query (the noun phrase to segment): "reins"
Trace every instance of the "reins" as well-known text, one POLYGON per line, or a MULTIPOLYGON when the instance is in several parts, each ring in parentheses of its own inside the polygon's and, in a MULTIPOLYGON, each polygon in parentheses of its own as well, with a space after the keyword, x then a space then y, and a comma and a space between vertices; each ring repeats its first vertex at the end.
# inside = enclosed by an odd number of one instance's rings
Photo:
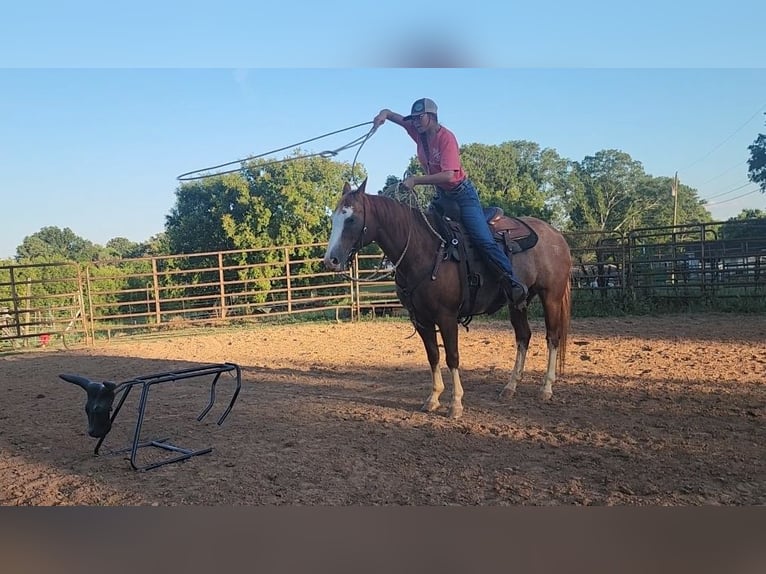
MULTIPOLYGON (((381 273, 381 269, 386 258, 385 253, 379 264, 374 268, 371 276, 366 278, 361 277, 342 272, 338 274, 352 282, 363 283, 368 283, 380 281, 391 277, 396 274, 398 268, 406 256, 411 240, 414 221, 410 212, 410 220, 408 230, 407 240, 401 254, 395 263, 385 272, 381 273)), ((444 239, 433 227, 428 220, 427 216, 419 207, 417 201, 417 197, 413 189, 404 188, 408 191, 409 206, 412 210, 416 210, 422 217, 430 231, 440 240, 441 244, 440 249, 443 249, 446 243, 444 239)), ((362 230, 358 239, 355 243, 350 255, 351 258, 357 253, 363 244, 364 238, 364 234, 367 228, 366 223, 366 206, 365 209, 362 230)), ((393 184, 398 190, 403 188, 401 183, 393 184)), ((385 189, 389 189, 393 186, 391 186, 385 189)))

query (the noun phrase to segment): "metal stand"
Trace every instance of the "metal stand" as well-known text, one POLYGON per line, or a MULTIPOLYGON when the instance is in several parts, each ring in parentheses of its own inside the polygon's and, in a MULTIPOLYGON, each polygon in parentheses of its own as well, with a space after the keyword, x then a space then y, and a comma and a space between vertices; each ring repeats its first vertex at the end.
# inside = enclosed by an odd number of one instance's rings
MULTIPOLYGON (((123 393, 110 418, 113 423, 134 386, 140 385, 142 389, 138 410, 138 416, 132 445, 124 449, 114 451, 108 454, 116 454, 130 451, 130 463, 133 470, 144 471, 211 452, 211 447, 198 450, 192 450, 176 446, 167 442, 168 438, 153 440, 141 443, 140 438, 142 424, 149 393, 152 386, 160 383, 210 375, 215 375, 211 385, 209 404, 201 411, 196 420, 201 421, 212 408, 215 401, 215 387, 222 373, 227 372, 234 372, 236 379, 236 388, 233 396, 227 408, 216 423, 220 426, 233 408, 241 388, 241 371, 238 365, 231 363, 224 363, 138 377, 121 383, 115 393, 123 393), (142 466, 135 464, 138 450, 147 447, 154 447, 182 454, 159 462, 142 466)), ((101 446, 106 436, 99 438, 94 451, 94 455, 98 455, 101 446)))

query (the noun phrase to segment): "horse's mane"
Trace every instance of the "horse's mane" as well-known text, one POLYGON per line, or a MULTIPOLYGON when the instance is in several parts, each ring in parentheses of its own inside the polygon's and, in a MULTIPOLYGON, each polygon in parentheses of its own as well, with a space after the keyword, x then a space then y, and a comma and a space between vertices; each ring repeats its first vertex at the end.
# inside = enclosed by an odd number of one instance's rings
POLYGON ((404 232, 408 232, 409 226, 413 226, 413 232, 422 233, 429 236, 435 241, 438 237, 434 232, 434 224, 433 215, 420 209, 417 205, 413 206, 391 197, 378 194, 366 194, 366 198, 378 214, 379 219, 382 216, 391 221, 401 225, 404 232))

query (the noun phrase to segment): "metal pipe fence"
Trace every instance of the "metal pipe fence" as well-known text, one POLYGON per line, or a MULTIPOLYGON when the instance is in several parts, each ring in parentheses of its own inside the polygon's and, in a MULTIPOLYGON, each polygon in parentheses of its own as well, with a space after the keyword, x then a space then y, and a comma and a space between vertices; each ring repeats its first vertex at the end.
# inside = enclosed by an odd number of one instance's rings
MULTIPOLYGON (((19 264, 0 267, 0 350, 55 344, 93 344, 125 334, 152 332, 182 327, 245 323, 301 314, 324 318, 357 320, 363 315, 402 313, 392 277, 372 282, 352 282, 321 267, 326 242, 291 246, 92 262, 84 265, 73 263, 19 264)), ((751 222, 708 223, 632 230, 628 233, 608 232, 580 232, 566 234, 573 257, 571 276, 575 312, 594 314, 629 311, 643 304, 705 302, 727 299, 763 301, 766 294, 766 226, 761 222, 755 234, 751 222)), ((384 260, 376 246, 368 246, 353 259, 351 275, 364 279, 380 276, 384 260)))

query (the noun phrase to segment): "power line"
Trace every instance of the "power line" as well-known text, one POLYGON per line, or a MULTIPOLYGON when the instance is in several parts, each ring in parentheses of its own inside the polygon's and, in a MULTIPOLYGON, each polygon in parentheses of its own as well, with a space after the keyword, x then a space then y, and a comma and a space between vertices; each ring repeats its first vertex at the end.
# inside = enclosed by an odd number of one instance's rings
POLYGON ((760 192, 760 189, 754 189, 754 190, 727 200, 722 201, 713 203, 706 203, 706 207, 728 203, 747 196, 751 195, 755 193, 760 192))
POLYGON ((746 182, 746 183, 734 188, 729 190, 725 192, 719 193, 703 199, 707 200, 717 198, 739 190, 751 184, 751 182, 746 182))
POLYGON ((706 154, 697 160, 682 168, 680 171, 687 169, 697 164, 705 159, 727 142, 735 135, 740 131, 756 117, 760 112, 766 108, 766 104, 762 104, 759 108, 750 118, 732 133, 725 139, 706 154))

